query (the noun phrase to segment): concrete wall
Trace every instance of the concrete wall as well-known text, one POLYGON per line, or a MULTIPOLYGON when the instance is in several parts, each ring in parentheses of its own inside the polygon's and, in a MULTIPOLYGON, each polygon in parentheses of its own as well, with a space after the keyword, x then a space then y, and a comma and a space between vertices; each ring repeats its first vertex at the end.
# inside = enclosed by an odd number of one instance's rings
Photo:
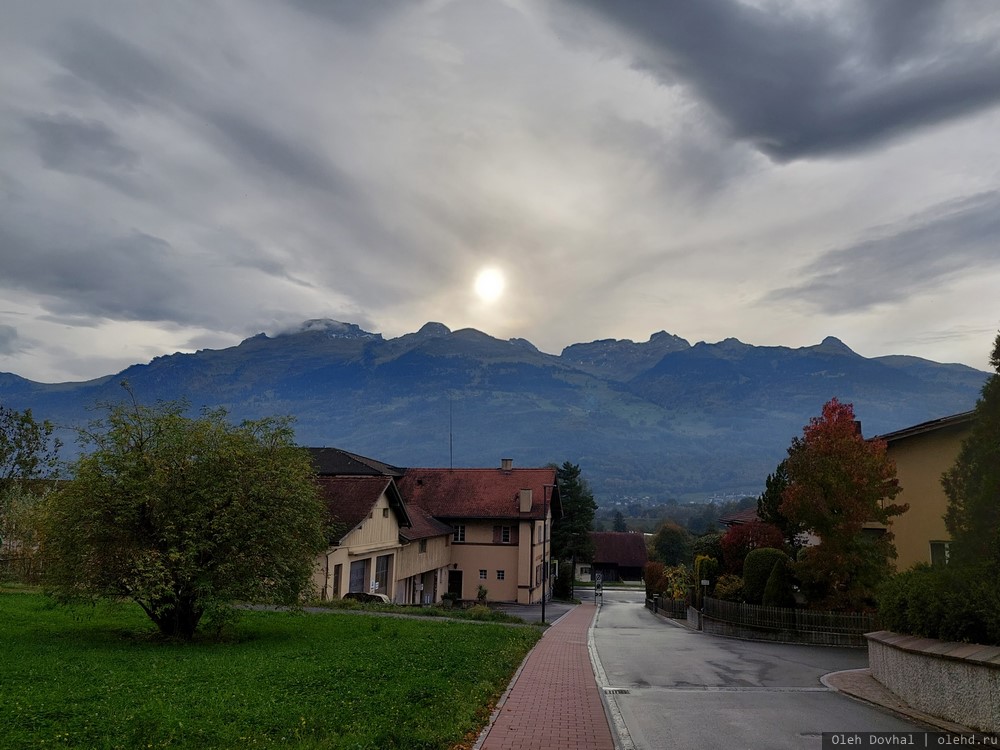
POLYGON ((1000 647, 991 647, 974 644, 952 643, 881 631, 867 635, 870 669, 877 680, 916 709, 980 731, 1000 733, 1000 647))

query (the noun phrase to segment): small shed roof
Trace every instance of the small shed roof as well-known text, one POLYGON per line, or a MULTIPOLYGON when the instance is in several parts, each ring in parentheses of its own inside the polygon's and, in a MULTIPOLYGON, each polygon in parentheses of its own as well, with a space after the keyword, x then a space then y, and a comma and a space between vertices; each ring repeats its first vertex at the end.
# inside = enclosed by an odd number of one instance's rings
POLYGON ((592 537, 595 545, 594 564, 615 564, 621 567, 643 567, 648 560, 647 550, 644 535, 639 533, 629 532, 592 532, 592 537))
POLYGON ((410 504, 408 508, 411 524, 410 528, 400 529, 400 537, 406 541, 413 541, 446 535, 450 536, 454 531, 453 527, 435 519, 423 508, 410 504))

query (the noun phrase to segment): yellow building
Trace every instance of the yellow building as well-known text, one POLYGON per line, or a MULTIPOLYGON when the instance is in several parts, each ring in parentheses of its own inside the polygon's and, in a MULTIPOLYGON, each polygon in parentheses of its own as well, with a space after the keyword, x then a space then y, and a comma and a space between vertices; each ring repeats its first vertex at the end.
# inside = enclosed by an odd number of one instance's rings
POLYGON ((947 499, 941 481, 942 474, 953 466, 958 456, 963 440, 970 434, 974 413, 972 411, 926 422, 873 438, 887 442, 887 455, 895 462, 901 491, 894 502, 909 504, 909 509, 905 513, 892 519, 890 525, 898 555, 895 562, 897 570, 905 570, 917 563, 943 564, 948 560, 949 536, 943 519, 947 506, 947 499))

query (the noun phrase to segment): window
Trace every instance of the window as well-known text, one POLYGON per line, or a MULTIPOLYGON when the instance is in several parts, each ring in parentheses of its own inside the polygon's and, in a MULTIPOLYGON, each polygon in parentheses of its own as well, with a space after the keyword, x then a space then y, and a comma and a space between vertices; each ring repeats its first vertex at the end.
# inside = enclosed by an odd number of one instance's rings
POLYGON ((419 546, 419 553, 426 553, 427 549, 427 539, 421 539, 418 544, 419 546))
POLYGON ((542 526, 538 526, 537 528, 538 534, 537 533, 538 539, 538 544, 542 543, 543 539, 543 531, 542 526))
POLYGON ((382 511, 382 517, 384 518, 388 518, 389 516, 389 508, 383 508, 382 511))
POLYGON ((937 566, 948 565, 950 558, 950 542, 946 541, 931 541, 930 545, 931 565, 937 566))
POLYGON ((479 572, 479 577, 482 581, 487 579, 487 570, 485 569, 480 569, 479 572))
POLYGON ((375 578, 373 590, 375 592, 389 595, 389 588, 390 570, 392 555, 384 555, 376 557, 376 563, 375 578))
POLYGON ((497 570, 496 573, 496 578, 501 581, 505 579, 505 571, 503 570, 497 570))
POLYGON ((591 572, 591 568, 588 566, 581 566, 580 569, 580 575, 589 575, 591 572))
POLYGON ((466 528, 464 524, 454 525, 453 542, 465 542, 465 536, 466 528))
POLYGON ((517 543, 517 539, 516 528, 509 526, 493 525, 493 544, 508 544, 517 543))

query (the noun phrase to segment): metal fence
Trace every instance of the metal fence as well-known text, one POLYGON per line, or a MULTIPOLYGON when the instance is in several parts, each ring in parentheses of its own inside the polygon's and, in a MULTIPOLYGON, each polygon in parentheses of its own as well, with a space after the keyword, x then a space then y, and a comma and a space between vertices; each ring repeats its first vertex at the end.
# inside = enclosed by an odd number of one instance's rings
POLYGON ((863 635, 876 629, 875 616, 870 614, 831 612, 761 606, 724 601, 705 597, 703 611, 706 630, 712 629, 717 632, 731 631, 735 628, 748 630, 744 637, 758 636, 770 640, 786 640, 798 642, 819 644, 861 646, 865 644, 863 635))
POLYGON ((646 600, 646 607, 652 611, 674 619, 687 619, 687 602, 682 599, 672 599, 656 596, 646 600))

